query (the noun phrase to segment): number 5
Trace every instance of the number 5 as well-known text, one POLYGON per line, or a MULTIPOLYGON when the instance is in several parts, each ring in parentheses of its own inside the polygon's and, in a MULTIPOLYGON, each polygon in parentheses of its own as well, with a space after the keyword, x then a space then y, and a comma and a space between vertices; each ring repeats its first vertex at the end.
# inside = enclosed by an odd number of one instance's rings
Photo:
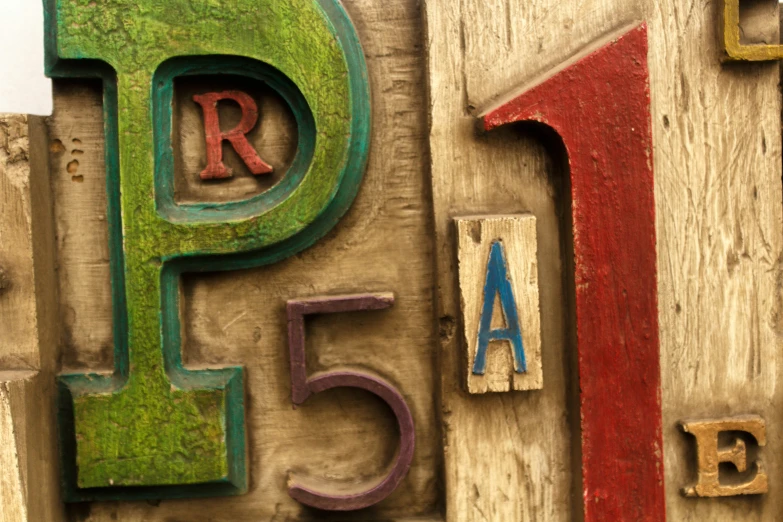
POLYGON ((395 415, 399 426, 400 436, 400 448, 392 469, 380 482, 363 492, 342 495, 322 493, 301 485, 292 477, 289 482, 289 496, 306 505, 324 510, 345 511, 360 509, 376 504, 390 495, 398 486, 407 473, 412 460, 415 442, 414 422, 409 407, 398 390, 381 378, 361 372, 339 371, 324 373, 311 378, 307 378, 305 350, 305 329, 304 318, 308 315, 386 309, 394 303, 394 296, 389 293, 314 298, 288 301, 287 308, 292 390, 292 402, 297 405, 304 403, 312 394, 339 387, 359 388, 374 394, 387 403, 395 415))

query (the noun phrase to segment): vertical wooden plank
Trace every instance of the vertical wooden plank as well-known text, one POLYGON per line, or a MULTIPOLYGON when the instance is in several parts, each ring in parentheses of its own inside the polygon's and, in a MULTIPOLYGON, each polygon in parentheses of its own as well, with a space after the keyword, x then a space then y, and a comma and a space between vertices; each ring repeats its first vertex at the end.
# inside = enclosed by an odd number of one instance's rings
MULTIPOLYGON (((189 369, 241 364, 247 366, 248 444, 252 488, 245 497, 172 500, 160 502, 97 502, 89 504, 89 522, 225 519, 247 522, 258 520, 437 520, 440 507, 442 448, 437 409, 436 332, 432 322, 433 278, 430 202, 427 179, 425 74, 418 0, 353 0, 344 2, 357 28, 366 54, 373 97, 372 153, 366 176, 354 205, 330 236, 302 254, 270 266, 227 273, 187 274, 182 284, 183 362, 189 369), (315 396, 294 411, 291 405, 291 379, 287 355, 285 303, 291 298, 394 289, 396 306, 380 314, 348 313, 326 318, 316 317, 308 322, 308 370, 313 373, 345 366, 376 372, 398 387, 411 408, 416 430, 416 446, 410 471, 395 492, 378 506, 360 512, 331 514, 310 509, 290 497, 285 482, 293 474, 350 488, 356 482, 382 478, 399 445, 399 433, 392 412, 371 395, 361 391, 337 389, 315 396)), ((61 140, 67 150, 55 159, 58 228, 72 232, 60 243, 60 271, 71 279, 62 284, 63 322, 75 317, 66 330, 63 359, 67 370, 111 369, 111 316, 103 305, 109 297, 105 224, 105 175, 99 89, 92 85, 59 83, 52 137, 61 140), (73 159, 79 159, 83 182, 74 181, 66 168, 73 159), (71 141, 82 139, 84 155, 73 158, 71 141)), ((182 136, 191 146, 204 137, 184 130, 182 136)), ((185 172, 197 178, 201 168, 185 172)), ((199 198, 214 186, 205 186, 199 198)))
POLYGON ((0 409, 3 483, 0 520, 13 522, 61 521, 64 517, 59 488, 56 459, 54 376, 59 351, 51 194, 49 178, 46 128, 43 119, 17 115, 0 115, 0 192, 2 200, 0 211, 0 259, 5 271, 4 289, 0 289, 0 409))
POLYGON ((719 3, 709 3, 697 8, 682 0, 662 0, 649 12, 650 64, 656 186, 664 446, 668 519, 680 522, 715 520, 778 520, 783 512, 783 497, 775 490, 776 477, 782 476, 783 431, 783 403, 781 334, 783 330, 783 271, 783 206, 781 202, 781 107, 778 63, 720 64, 719 3), (684 498, 680 490, 695 482, 697 457, 693 438, 676 427, 680 420, 731 417, 744 414, 759 414, 767 423, 767 444, 759 453, 771 481, 769 495, 715 499, 684 498))
POLYGON ((438 312, 441 323, 442 393, 446 447, 447 518, 452 521, 511 520, 572 521, 581 517, 578 397, 573 322, 569 300, 574 288, 564 275, 568 273, 568 227, 560 219, 571 212, 564 205, 569 190, 562 155, 547 155, 541 133, 516 129, 500 130, 498 135, 475 136, 475 118, 479 107, 489 105, 495 97, 557 65, 599 37, 638 17, 639 2, 502 2, 426 0, 425 7, 430 96, 430 143, 438 276, 438 312), (536 215, 539 251, 544 389, 534 394, 470 397, 460 390, 460 346, 454 322, 458 310, 455 247, 450 228, 451 217, 463 214, 526 212, 536 215))
POLYGON ((32 256, 30 191, 29 138, 28 117, 20 115, 9 115, 0 118, 0 245, 0 271, 0 315, 3 321, 3 329, 0 338, 0 367, 5 369, 36 368, 38 364, 38 349, 36 335, 34 279, 32 256))
POLYGON ((19 440, 16 433, 17 429, 15 420, 12 414, 11 406, 10 387, 18 388, 18 382, 2 382, 0 386, 0 469, 4 470, 0 476, 0 522, 28 522, 27 498, 27 494, 20 467, 20 452, 19 443, 24 444, 24 439, 19 440))

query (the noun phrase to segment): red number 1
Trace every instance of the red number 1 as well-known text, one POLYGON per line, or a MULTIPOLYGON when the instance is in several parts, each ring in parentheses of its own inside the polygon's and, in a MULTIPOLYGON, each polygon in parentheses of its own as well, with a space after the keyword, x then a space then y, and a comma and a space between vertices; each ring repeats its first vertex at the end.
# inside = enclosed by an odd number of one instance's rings
POLYGON ((360 509, 376 504, 387 497, 396 489, 407 473, 412 460, 415 443, 414 423, 409 407, 398 390, 383 379, 363 372, 339 371, 324 373, 308 379, 305 361, 305 329, 304 318, 308 315, 386 309, 394 303, 393 294, 365 294, 343 296, 314 298, 288 301, 287 306, 289 343, 293 402, 298 405, 304 403, 311 395, 334 388, 343 387, 358 388, 374 394, 388 404, 396 417, 400 433, 400 448, 393 467, 383 480, 367 490, 353 494, 339 495, 319 492, 299 484, 292 478, 289 484, 289 496, 306 505, 324 510, 345 511, 360 509))
POLYGON ((608 37, 606 43, 537 84, 489 109, 481 118, 485 131, 516 122, 538 122, 550 126, 560 137, 566 150, 571 177, 576 328, 579 369, 584 521, 630 521, 661 522, 665 520, 659 331, 658 318, 654 181, 646 24, 608 37))

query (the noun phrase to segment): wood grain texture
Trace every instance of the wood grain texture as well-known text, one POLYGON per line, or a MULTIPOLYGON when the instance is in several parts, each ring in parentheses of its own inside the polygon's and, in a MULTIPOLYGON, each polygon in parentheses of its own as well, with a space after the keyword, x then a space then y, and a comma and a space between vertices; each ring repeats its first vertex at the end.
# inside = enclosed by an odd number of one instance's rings
MULTIPOLYGON (((533 195, 543 187, 559 187, 550 167, 563 155, 555 143, 550 161, 536 144, 551 142, 545 132, 509 130, 507 135, 476 139, 469 119, 475 108, 491 104, 495 95, 524 83, 578 53, 586 44, 636 19, 649 21, 651 90, 657 217, 663 420, 667 519, 672 520, 776 520, 783 511, 779 498, 704 501, 683 498, 679 490, 691 481, 696 460, 689 439, 675 428, 679 418, 756 412, 771 426, 780 422, 780 319, 781 189, 779 95, 777 88, 778 65, 721 66, 717 25, 719 5, 672 0, 644 3, 619 0, 593 0, 581 3, 428 0, 425 5, 429 65, 432 169, 439 276, 439 312, 443 326, 443 396, 448 448, 446 454, 447 512, 450 520, 579 520, 579 512, 567 503, 579 486, 578 467, 563 459, 572 436, 565 421, 560 427, 542 419, 553 444, 531 458, 531 448, 541 447, 535 429, 525 429, 514 445, 469 444, 493 432, 484 428, 495 418, 494 431, 513 434, 524 418, 523 404, 477 404, 456 392, 453 354, 459 352, 449 331, 455 311, 453 247, 448 234, 449 218, 458 212, 508 212, 509 208, 532 211, 539 219, 542 319, 546 394, 551 384, 564 381, 548 378, 548 323, 558 317, 563 303, 551 308, 545 288, 558 279, 561 268, 557 221, 546 219, 533 195), (561 472, 540 479, 536 472, 554 461, 561 472), (499 174, 489 183, 474 175, 489 169, 499 174), (512 479, 479 481, 472 478, 496 474, 512 479), (555 261, 544 258, 553 239, 555 261), (575 486, 569 491, 571 470, 576 471, 575 486), (557 269, 550 277, 542 270, 550 265, 557 269), (515 158, 506 151, 527 149, 515 158)), ((565 384, 543 412, 566 407, 565 384)), ((783 440, 770 431, 765 453, 777 454, 783 440)), ((771 463, 770 477, 779 472, 776 463, 771 463)))
POLYGON ((56 461, 54 378, 58 356, 55 271, 54 266, 54 235, 51 208, 46 129, 42 118, 13 115, 0 115, 0 193, 3 201, 0 210, 0 258, 4 273, 3 288, 0 292, 0 470, 0 520, 7 522, 63 521, 65 514, 61 502, 56 461))
POLYGON ((484 216, 462 217, 455 219, 458 246, 459 280, 462 314, 462 334, 465 352, 464 370, 466 389, 471 393, 504 392, 512 390, 536 390, 544 387, 541 359, 541 337, 536 226, 536 218, 531 215, 521 216, 484 216), (522 372, 515 370, 514 344, 508 340, 490 342, 487 349, 485 374, 477 374, 474 368, 479 345, 479 332, 485 304, 489 300, 492 307, 490 327, 494 329, 510 328, 508 313, 497 295, 487 295, 485 291, 492 247, 498 242, 502 243, 508 279, 512 290, 513 302, 509 304, 516 309, 517 322, 521 333, 526 370, 522 372))
MULTIPOLYGON (((472 109, 493 102, 492 97, 557 65, 595 39, 631 21, 648 19, 656 190, 666 486, 668 520, 691 522, 707 520, 777 520, 783 512, 783 499, 776 495, 714 500, 683 498, 679 489, 692 482, 696 459, 691 438, 675 428, 679 419, 756 412, 772 427, 783 425, 780 360, 783 307, 781 300, 781 153, 777 64, 720 65, 717 3, 695 4, 681 0, 646 3, 627 0, 589 0, 584 2, 426 1, 429 35, 421 39, 416 1, 394 0, 386 3, 347 1, 367 51, 375 99, 374 152, 365 185, 351 214, 327 241, 278 267, 186 277, 183 287, 187 339, 183 355, 189 367, 245 362, 250 373, 252 488, 243 500, 100 503, 72 509, 79 518, 90 521, 149 521, 322 519, 322 514, 305 510, 288 499, 283 478, 290 464, 316 476, 350 480, 356 469, 379 469, 392 451, 393 420, 370 398, 335 392, 309 407, 308 419, 297 421, 291 411, 284 345, 284 301, 292 296, 395 288, 400 308, 375 321, 352 315, 336 322, 313 321, 309 335, 316 349, 307 362, 316 370, 351 360, 393 376, 412 405, 420 443, 404 490, 376 510, 338 520, 399 518, 436 511, 440 456, 433 389, 436 382, 429 315, 433 282, 429 257, 436 254, 443 381, 446 504, 449 520, 579 520, 579 467, 577 419, 569 416, 576 390, 568 295, 566 233, 559 216, 570 213, 558 201, 565 190, 560 153, 545 150, 546 134, 526 129, 499 130, 500 134, 475 138, 472 109), (532 211, 538 219, 543 347, 546 387, 536 399, 516 395, 469 397, 460 391, 456 251, 451 222, 457 214, 532 211), (428 239, 425 124, 422 111, 430 113, 436 249, 425 250, 428 239), (379 354, 366 347, 391 337, 416 349, 379 354), (430 61, 430 108, 423 103, 422 40, 430 61), (312 452, 291 455, 286 439, 298 438, 312 452), (491 180, 475 174, 490 168, 500 176, 491 180)), ((112 363, 95 344, 81 341, 67 346, 64 360, 77 370, 112 363)), ((73 316, 86 322, 77 335, 111 328, 109 316, 77 309, 73 316)), ((108 297, 108 282, 70 288, 85 301, 108 297)), ((770 428, 764 455, 781 455, 783 438, 770 428)), ((782 474, 776 457, 764 459, 771 478, 782 474)), ((74 185, 67 170, 68 159, 57 174, 74 185)), ((88 209, 94 219, 105 205, 88 209)), ((78 114, 81 104, 72 99, 71 109, 78 114)), ((90 253, 101 245, 84 243, 90 253)), ((101 127, 100 112, 91 123, 101 127)), ((103 160, 100 152, 86 163, 103 160)), ((68 224, 78 232, 78 219, 68 224)))
POLYGON ((31 217, 29 186, 30 180, 28 119, 24 116, 3 115, 0 125, 0 240, 2 247, 0 254, 0 266, 3 272, 3 279, 0 291, 0 313, 3 329, 0 339, 0 368, 11 369, 36 368, 39 363, 36 333, 34 281, 34 270, 32 262, 31 217))
POLYGON ((58 274, 60 344, 64 347, 61 364, 64 372, 87 368, 97 372, 110 372, 113 367, 113 326, 111 293, 102 290, 110 288, 110 270, 109 261, 105 148, 101 87, 98 81, 53 82, 54 107, 52 117, 48 120, 51 181, 54 204, 58 274))
MULTIPOLYGON (((781 257, 783 253, 779 64, 721 64, 716 25, 718 5, 690 11, 681 0, 666 0, 649 13, 650 58, 656 185, 663 418, 668 520, 687 522, 710 520, 778 520, 783 512, 783 497, 776 495, 726 499, 687 499, 679 491, 692 483, 697 464, 691 438, 676 427, 685 418, 716 418, 745 414, 761 415, 769 427, 783 425, 783 390, 780 386, 783 315, 781 257)), ((769 429, 763 455, 779 455, 783 450, 781 431, 769 429)), ((770 477, 781 476, 783 462, 773 457, 765 463, 770 477)))
POLYGON ((0 338, 0 370, 50 370, 55 367, 56 347, 51 341, 55 329, 48 322, 53 318, 54 276, 53 234, 50 187, 48 181, 49 170, 46 149, 46 129, 42 118, 17 115, 0 115, 0 270, 0 316, 2 331, 0 338))
POLYGON ((602 33, 635 16, 630 2, 623 8, 595 1, 588 5, 561 2, 448 1, 425 1, 429 68, 430 108, 430 142, 439 288, 438 313, 441 321, 442 387, 446 448, 446 513, 449 521, 521 520, 579 521, 581 500, 577 372, 572 303, 573 281, 568 281, 568 237, 570 209, 564 204, 570 189, 562 155, 555 140, 538 129, 508 129, 477 138, 474 127, 476 108, 487 105, 497 96, 558 65, 602 33), (452 216, 469 213, 501 214, 530 211, 537 219, 544 390, 533 394, 469 397, 460 390, 459 338, 453 325, 458 312, 456 252, 450 229, 452 216), (554 145, 554 155, 547 154, 545 145, 554 145))
POLYGON ((398 389, 384 379, 372 373, 340 370, 320 372, 317 376, 308 376, 306 366, 306 343, 305 320, 307 316, 352 312, 364 312, 386 309, 394 304, 393 293, 369 294, 326 296, 288 300, 286 305, 291 374, 292 400, 295 405, 302 405, 311 395, 338 388, 360 389, 373 394, 385 403, 394 414, 399 432, 399 447, 386 475, 367 484, 341 491, 332 485, 310 485, 300 482, 293 474, 289 479, 289 496, 308 506, 329 511, 354 511, 376 505, 394 492, 409 471, 415 448, 415 428, 410 408, 398 389))
POLYGON ((30 522, 47 521, 58 522, 66 520, 65 511, 61 500, 56 463, 56 434, 54 418, 54 387, 51 380, 52 372, 15 371, 0 371, 0 465, 3 471, 0 481, 0 522, 30 522))
MULTIPOLYGON (((391 2, 345 2, 358 29, 366 53, 373 93, 373 152, 364 182, 355 204, 338 228, 319 245, 277 265, 229 273, 185 274, 182 286, 183 362, 190 369, 242 364, 247 368, 250 492, 245 496, 226 500, 164 501, 158 505, 137 502, 97 503, 70 508, 89 521, 165 521, 352 520, 436 519, 439 508, 441 456, 442 452, 435 402, 435 337, 432 319, 433 266, 428 191, 426 180, 426 109, 420 15, 415 0, 395 0, 391 2), (287 495, 288 473, 349 487, 383 476, 400 442, 394 417, 383 403, 362 391, 331 390, 310 398, 306 404, 293 411, 287 353, 285 303, 289 298, 383 290, 394 289, 397 304, 391 310, 375 313, 352 313, 314 318, 307 323, 309 373, 342 366, 377 372, 401 390, 413 413, 417 443, 411 470, 396 492, 378 506, 361 512, 331 515, 304 507, 287 495)), ((91 360, 105 361, 99 346, 84 340, 66 347, 70 370, 91 369, 91 360)), ((108 280, 68 287, 80 300, 109 298, 108 280)), ((101 182, 87 189, 84 180, 81 203, 74 198, 56 212, 70 225, 68 208, 74 209, 100 194, 101 182)), ((76 310, 77 319, 86 322, 80 333, 108 328, 109 314, 88 315, 76 310)), ((64 136, 79 135, 79 125, 101 126, 101 114, 96 110, 91 121, 72 124, 52 118, 64 136)), ((79 110, 83 103, 78 97, 57 97, 61 115, 79 110)), ((82 167, 102 161, 102 151, 90 147, 81 160, 82 167)), ((86 205, 92 223, 106 210, 104 205, 86 205)), ((66 176, 67 161, 56 175, 66 176)), ((94 89, 89 99, 99 99, 101 93, 94 89)), ((93 253, 98 246, 84 245, 93 253)))
POLYGON ((722 497, 763 494, 769 492, 769 480, 761 460, 749 461, 747 444, 741 436, 751 435, 755 444, 763 448, 766 444, 766 426, 764 420, 756 415, 741 415, 727 418, 699 420, 685 420, 680 423, 682 430, 695 438, 697 458, 697 480, 694 485, 683 488, 683 494, 689 497, 722 497), (744 473, 751 469, 750 476, 746 476, 741 479, 729 478, 725 468, 722 474, 720 468, 722 463, 731 463, 738 473, 744 473), (721 434, 729 435, 728 445, 724 438, 721 434))
POLYGON ((26 452, 28 448, 18 448, 19 443, 24 444, 24 440, 18 440, 15 432, 17 427, 11 411, 9 383, 5 382, 0 385, 0 467, 3 471, 0 477, 0 519, 4 522, 28 522, 27 494, 20 467, 20 453, 26 452))

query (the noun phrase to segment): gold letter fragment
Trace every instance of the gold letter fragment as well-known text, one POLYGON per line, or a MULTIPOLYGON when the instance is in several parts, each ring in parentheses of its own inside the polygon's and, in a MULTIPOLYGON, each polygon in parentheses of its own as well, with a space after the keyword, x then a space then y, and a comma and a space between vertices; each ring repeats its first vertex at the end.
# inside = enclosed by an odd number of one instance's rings
POLYGON ((733 463, 739 472, 744 472, 748 469, 746 443, 737 437, 729 447, 719 447, 719 434, 723 432, 746 432, 753 436, 760 447, 766 445, 765 421, 757 415, 744 415, 714 420, 694 421, 683 421, 679 424, 684 431, 696 437, 698 477, 696 485, 682 489, 687 497, 719 497, 767 493, 768 489, 768 478, 761 461, 755 461, 756 473, 752 480, 744 483, 721 485, 719 478, 719 463, 733 463))

